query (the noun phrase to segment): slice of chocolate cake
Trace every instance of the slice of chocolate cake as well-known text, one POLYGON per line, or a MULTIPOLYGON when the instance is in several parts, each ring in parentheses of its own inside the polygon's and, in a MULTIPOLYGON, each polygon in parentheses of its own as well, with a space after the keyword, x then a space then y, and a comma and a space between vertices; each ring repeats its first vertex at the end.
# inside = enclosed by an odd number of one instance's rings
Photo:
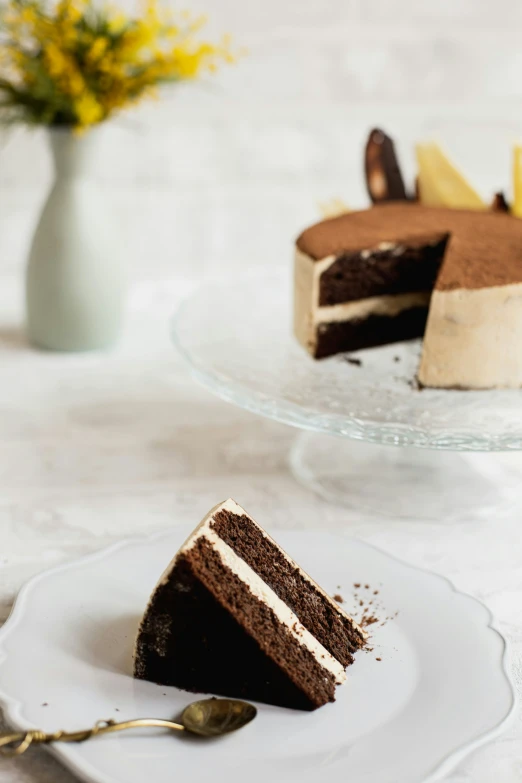
POLYGON ((364 644, 366 634, 275 542, 239 505, 230 499, 212 510, 183 545, 162 576, 151 597, 140 626, 135 646, 134 677, 188 690, 256 700, 290 708, 312 710, 334 699, 335 687, 346 679, 345 669, 353 660, 353 653, 364 644))

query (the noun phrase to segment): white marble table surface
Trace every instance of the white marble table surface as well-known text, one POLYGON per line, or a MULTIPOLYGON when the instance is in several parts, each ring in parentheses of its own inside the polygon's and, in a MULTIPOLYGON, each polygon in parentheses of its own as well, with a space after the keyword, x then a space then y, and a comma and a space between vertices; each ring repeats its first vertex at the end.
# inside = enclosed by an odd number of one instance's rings
MULTIPOLYGON (((347 528, 354 534, 416 564, 445 573, 461 589, 480 597, 492 609, 511 644, 513 674, 519 693, 522 689, 522 504, 497 518, 459 521, 450 527, 434 523, 373 519, 325 503, 294 481, 287 466, 287 454, 296 432, 284 426, 265 421, 225 404, 194 384, 169 345, 168 316, 183 285, 179 283, 144 283, 131 293, 126 331, 119 347, 109 354, 65 356, 34 352, 25 344, 21 324, 20 292, 16 281, 6 280, 0 287, 0 482, 0 623, 6 619, 18 588, 35 573, 125 537, 172 526, 181 512, 198 520, 211 505, 231 494, 270 528, 321 527, 332 530, 347 528)), ((522 725, 518 714, 505 735, 470 756, 446 779, 452 783, 514 783, 522 780, 522 725)), ((18 760, 0 761, 1 783, 73 783, 74 778, 44 751, 37 748, 18 760)))

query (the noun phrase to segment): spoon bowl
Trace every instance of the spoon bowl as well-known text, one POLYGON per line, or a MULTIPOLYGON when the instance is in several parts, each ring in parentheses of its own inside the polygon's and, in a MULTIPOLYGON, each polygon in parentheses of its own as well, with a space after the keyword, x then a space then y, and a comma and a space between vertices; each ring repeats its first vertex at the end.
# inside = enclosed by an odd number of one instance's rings
POLYGON ((257 709, 251 704, 240 700, 211 698, 194 702, 187 706, 182 714, 181 722, 187 731, 204 737, 214 737, 233 732, 243 727, 249 723, 256 717, 257 709))

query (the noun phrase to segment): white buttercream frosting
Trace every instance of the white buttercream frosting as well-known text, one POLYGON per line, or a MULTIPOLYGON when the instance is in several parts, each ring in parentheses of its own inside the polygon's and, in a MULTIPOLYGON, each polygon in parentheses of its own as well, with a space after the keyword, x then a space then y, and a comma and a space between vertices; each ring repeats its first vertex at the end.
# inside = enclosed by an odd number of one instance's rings
POLYGON ((294 268, 294 332, 297 339, 307 350, 313 353, 316 344, 315 327, 313 318, 314 286, 316 275, 313 260, 296 248, 294 268))

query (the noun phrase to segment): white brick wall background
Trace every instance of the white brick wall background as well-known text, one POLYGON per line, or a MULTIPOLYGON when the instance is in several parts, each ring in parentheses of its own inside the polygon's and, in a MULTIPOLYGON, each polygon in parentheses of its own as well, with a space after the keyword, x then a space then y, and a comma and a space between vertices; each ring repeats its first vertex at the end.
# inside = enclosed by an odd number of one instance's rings
MULTIPOLYGON (((229 31, 249 52, 237 66, 223 70, 214 81, 172 89, 161 102, 121 116, 110 131, 107 153, 95 174, 110 197, 110 216, 127 248, 129 268, 136 278, 211 272, 221 263, 233 267, 286 262, 294 233, 318 215, 317 202, 339 195, 355 205, 364 203, 360 147, 369 125, 382 124, 397 136, 409 173, 412 169, 412 142, 436 129, 457 139, 467 164, 486 191, 509 184, 509 143, 522 126, 522 3, 515 0, 291 0, 199 0, 187 5, 210 15, 210 32, 229 31)), ((30 235, 50 179, 50 164, 43 133, 18 130, 0 136, 0 274, 18 273, 23 264, 30 235)))

